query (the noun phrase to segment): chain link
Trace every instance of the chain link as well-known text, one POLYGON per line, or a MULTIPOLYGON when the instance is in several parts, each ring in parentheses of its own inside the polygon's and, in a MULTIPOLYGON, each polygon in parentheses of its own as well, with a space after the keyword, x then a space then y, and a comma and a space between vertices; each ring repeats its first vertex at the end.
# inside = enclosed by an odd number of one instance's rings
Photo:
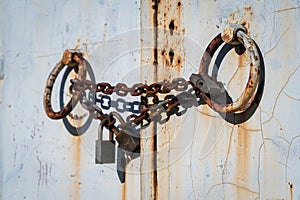
POLYGON ((72 82, 72 91, 82 91, 90 90, 91 93, 103 93, 100 98, 94 101, 100 104, 101 108, 95 104, 92 98, 87 98, 83 95, 81 103, 90 113, 90 115, 95 119, 110 121, 105 126, 110 129, 116 128, 115 124, 116 120, 112 120, 113 116, 108 115, 103 113, 102 108, 107 110, 113 107, 119 112, 131 112, 132 114, 127 117, 125 124, 128 126, 142 129, 146 127, 152 122, 156 122, 160 124, 166 123, 173 114, 180 116, 186 113, 187 109, 193 106, 204 104, 200 90, 193 85, 190 81, 187 81, 183 78, 176 78, 169 82, 165 81, 151 84, 151 85, 140 83, 135 84, 129 87, 124 83, 119 83, 114 86, 108 83, 104 82, 96 84, 89 80, 79 81, 75 79, 72 82), (127 102, 123 99, 118 98, 116 101, 112 101, 110 96, 114 93, 119 96, 123 97, 129 94, 132 96, 141 96, 141 102, 135 101, 131 102, 127 102), (178 95, 168 94, 173 90, 180 92, 178 95), (166 95, 163 100, 159 99, 158 94, 166 95), (188 89, 190 85, 192 88, 188 89))
MULTIPOLYGON (((71 85, 68 90, 72 94, 72 98, 65 109, 69 112, 53 112, 50 101, 52 85, 47 86, 47 88, 50 92, 46 93, 45 108, 53 118, 59 118, 64 117, 70 113, 74 105, 79 101, 83 107, 87 110, 92 118, 97 119, 104 123, 103 125, 115 134, 116 138, 124 130, 134 129, 137 131, 146 127, 152 122, 156 122, 160 124, 166 123, 172 115, 182 116, 190 107, 203 104, 202 95, 201 91, 197 88, 193 82, 185 80, 184 78, 175 78, 171 81, 165 81, 149 84, 137 83, 129 87, 124 83, 119 83, 114 86, 106 82, 96 83, 86 79, 85 75, 86 71, 86 65, 89 65, 82 55, 78 56, 77 53, 66 51, 66 57, 72 60, 73 59, 77 62, 73 65, 78 67, 79 77, 71 80, 71 85), (137 96, 141 98, 140 102, 136 101, 131 102, 127 102, 123 99, 119 98, 115 101, 110 98, 112 94, 122 97, 129 95, 134 97, 137 96), (120 120, 121 116, 115 112, 108 114, 104 113, 102 109, 108 110, 112 107, 115 108, 118 113, 129 112, 133 113, 124 120, 120 120), (170 93, 172 90, 180 93, 176 95, 170 93), (118 126, 116 126, 117 120, 119 121, 118 126), (162 95, 163 99, 159 99, 162 95), (96 94, 103 93, 97 96, 96 94)), ((65 62, 61 62, 63 63, 58 65, 53 77, 49 77, 54 80, 64 64, 69 64, 65 62)))
MULTIPOLYGON (((140 103, 141 102, 137 101, 128 102, 121 98, 117 98, 116 101, 112 100, 110 96, 108 95, 101 95, 100 98, 97 98, 96 96, 95 102, 100 104, 101 108, 107 110, 108 110, 112 107, 116 109, 119 113, 129 112, 137 114, 140 113, 140 103)), ((89 93, 92 94, 94 93, 89 93)))
POLYGON ((140 96, 143 94, 153 95, 158 93, 162 94, 166 94, 170 92, 172 90, 181 91, 185 91, 191 83, 183 78, 176 78, 169 82, 165 81, 156 83, 153 83, 150 85, 139 83, 132 85, 132 87, 128 87, 125 83, 119 83, 114 86, 106 82, 103 82, 96 84, 89 80, 87 80, 79 81, 78 79, 74 79, 70 82, 74 85, 73 88, 76 91, 80 90, 81 91, 88 89, 93 92, 97 92, 96 93, 100 92, 104 94, 110 95, 114 93, 115 93, 119 96, 125 96, 129 93, 133 96, 140 96))

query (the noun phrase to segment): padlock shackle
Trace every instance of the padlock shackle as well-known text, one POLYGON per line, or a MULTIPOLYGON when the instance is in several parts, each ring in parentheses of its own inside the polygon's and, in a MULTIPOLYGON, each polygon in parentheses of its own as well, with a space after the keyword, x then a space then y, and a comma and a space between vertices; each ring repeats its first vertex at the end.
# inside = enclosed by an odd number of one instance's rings
MULTIPOLYGON (((102 120, 98 128, 98 139, 102 139, 103 135, 103 128, 108 122, 108 120, 106 119, 104 120, 102 120)), ((113 133, 110 129, 109 132, 110 130, 109 136, 109 140, 112 141, 113 139, 113 133)))
POLYGON ((115 117, 119 120, 121 125, 124 125, 126 123, 122 116, 118 113, 114 111, 113 110, 110 114, 110 115, 115 117))

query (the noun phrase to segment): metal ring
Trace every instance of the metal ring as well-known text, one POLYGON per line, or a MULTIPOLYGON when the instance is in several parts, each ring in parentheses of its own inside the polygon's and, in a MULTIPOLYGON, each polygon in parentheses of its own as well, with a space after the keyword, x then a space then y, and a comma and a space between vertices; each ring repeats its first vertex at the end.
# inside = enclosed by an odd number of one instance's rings
MULTIPOLYGON (((75 91, 70 100, 62 109, 58 111, 54 111, 52 107, 51 99, 53 87, 56 80, 59 74, 66 65, 73 67, 74 67, 74 63, 70 62, 67 62, 63 59, 67 56, 72 57, 72 52, 71 52, 67 50, 64 54, 63 58, 53 69, 47 78, 43 101, 44 107, 44 109, 48 117, 52 119, 60 119, 67 116, 77 104, 79 99, 81 95, 81 91, 75 91)), ((86 63, 85 59, 82 58, 83 62, 77 63, 78 65, 78 75, 79 80, 85 80, 86 74, 86 63)))
MULTIPOLYGON (((257 47, 259 55, 261 68, 260 71, 259 82, 257 87, 257 91, 255 95, 254 99, 251 104, 245 111, 236 113, 219 113, 226 121, 232 124, 239 124, 244 122, 248 120, 254 113, 259 105, 260 102, 263 95, 264 90, 265 78, 265 69, 263 57, 261 52, 257 44, 255 44, 257 47)), ((234 46, 230 44, 225 44, 220 51, 215 61, 214 66, 212 71, 212 75, 213 77, 217 77, 219 69, 224 58, 224 55, 236 46, 234 46)), ((233 102, 231 101, 227 99, 227 102, 233 102)))
MULTIPOLYGON (((244 110, 248 108, 251 104, 253 100, 253 96, 256 90, 258 83, 260 71, 260 63, 259 54, 255 43, 247 34, 242 31, 237 31, 237 38, 245 47, 250 56, 250 72, 248 81, 245 89, 239 98, 234 102, 227 104, 221 104, 214 102, 209 98, 205 92, 201 91, 202 96, 204 100, 211 108, 220 113, 231 113, 244 110)), ((214 38, 208 46, 201 60, 200 66, 199 73, 205 73, 207 76, 209 66, 211 59, 218 48, 223 42, 221 37, 221 33, 214 38)))

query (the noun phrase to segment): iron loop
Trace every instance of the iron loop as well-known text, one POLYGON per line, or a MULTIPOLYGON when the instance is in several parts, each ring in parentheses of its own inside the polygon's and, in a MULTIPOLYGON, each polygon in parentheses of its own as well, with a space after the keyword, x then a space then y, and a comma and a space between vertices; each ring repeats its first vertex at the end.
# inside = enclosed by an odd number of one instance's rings
MULTIPOLYGON (((258 85, 260 72, 260 57, 256 46, 254 40, 245 33, 245 30, 241 30, 240 26, 236 26, 231 29, 235 35, 231 37, 236 38, 239 42, 239 44, 234 42, 230 39, 227 40, 232 44, 238 45, 241 44, 245 47, 248 54, 250 58, 250 71, 249 76, 246 87, 240 97, 234 102, 226 104, 221 104, 212 100, 204 91, 201 91, 201 94, 204 100, 211 108, 220 113, 229 113, 240 112, 247 109, 251 104, 254 98, 252 98, 255 94, 258 85), (233 28, 238 27, 238 30, 233 28)), ((221 37, 221 33, 215 37, 208 46, 201 60, 200 65, 199 74, 203 74, 208 76, 208 70, 211 60, 211 59, 216 51, 221 45, 224 41, 226 37, 223 36, 227 34, 223 33, 221 37)), ((216 80, 216 76, 211 78, 216 80)))
POLYGON ((85 59, 80 56, 81 54, 77 52, 73 52, 69 50, 66 50, 63 55, 63 57, 61 61, 55 66, 49 75, 47 79, 45 88, 43 101, 44 109, 48 117, 52 119, 60 119, 66 117, 72 110, 75 107, 79 100, 82 94, 82 91, 76 91, 72 94, 72 98, 69 101, 62 109, 58 111, 54 111, 52 106, 51 99, 53 87, 56 80, 59 74, 66 65, 70 67, 77 67, 78 65, 78 79, 81 81, 86 79, 86 65, 90 65, 89 64, 85 59), (76 57, 76 62, 74 59, 75 55, 76 57))

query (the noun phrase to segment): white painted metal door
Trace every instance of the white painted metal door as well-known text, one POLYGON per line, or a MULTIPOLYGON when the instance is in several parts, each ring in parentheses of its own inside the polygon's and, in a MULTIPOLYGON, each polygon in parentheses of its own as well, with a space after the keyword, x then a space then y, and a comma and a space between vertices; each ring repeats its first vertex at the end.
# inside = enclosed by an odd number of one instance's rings
MULTIPOLYGON (((268 199, 300 199, 300 151, 299 126, 300 114, 299 58, 300 2, 295 0, 280 1, 186 0, 173 1, 169 0, 135 1, 108 0, 68 1, 2 0, 0 4, 0 40, 0 138, 1 143, 0 164, 0 199, 268 199), (81 136, 73 137, 63 121, 49 119, 43 110, 43 96, 46 79, 53 68, 61 58, 65 49, 80 49, 92 67, 96 82, 108 82, 114 85, 120 81, 129 85, 140 82, 149 84, 178 77, 189 78, 192 73, 198 73, 201 59, 207 46, 215 36, 219 34, 228 23, 243 24, 262 52, 265 70, 265 83, 261 100, 253 115, 242 123, 231 123, 205 104, 190 108, 181 116, 172 115, 169 121, 163 124, 153 123, 141 132, 141 156, 129 162, 125 170, 126 183, 120 183, 116 170, 116 164, 95 165, 95 144, 99 122, 93 119, 81 136)), ((239 56, 232 50, 225 56, 218 73, 218 78, 235 101, 244 90, 249 74, 250 62, 248 53, 239 56)), ((54 86, 52 99, 55 109, 59 109, 60 93, 63 87, 67 92, 68 85, 61 86, 62 72, 54 86)), ((76 114, 83 116, 83 120, 68 116, 72 126, 81 127, 88 118, 87 111, 79 107, 76 114)), ((140 101, 139 97, 126 97, 126 101, 140 101)), ((65 84, 76 74, 71 71, 65 84)), ((121 112, 122 116, 127 117, 130 112, 121 112)), ((69 99, 67 95, 63 93, 62 99, 69 99)), ((88 74, 88 78, 92 78, 92 74, 88 74)), ((219 49, 213 59, 219 54, 219 49)), ((120 98, 115 95, 112 99, 120 98)))

